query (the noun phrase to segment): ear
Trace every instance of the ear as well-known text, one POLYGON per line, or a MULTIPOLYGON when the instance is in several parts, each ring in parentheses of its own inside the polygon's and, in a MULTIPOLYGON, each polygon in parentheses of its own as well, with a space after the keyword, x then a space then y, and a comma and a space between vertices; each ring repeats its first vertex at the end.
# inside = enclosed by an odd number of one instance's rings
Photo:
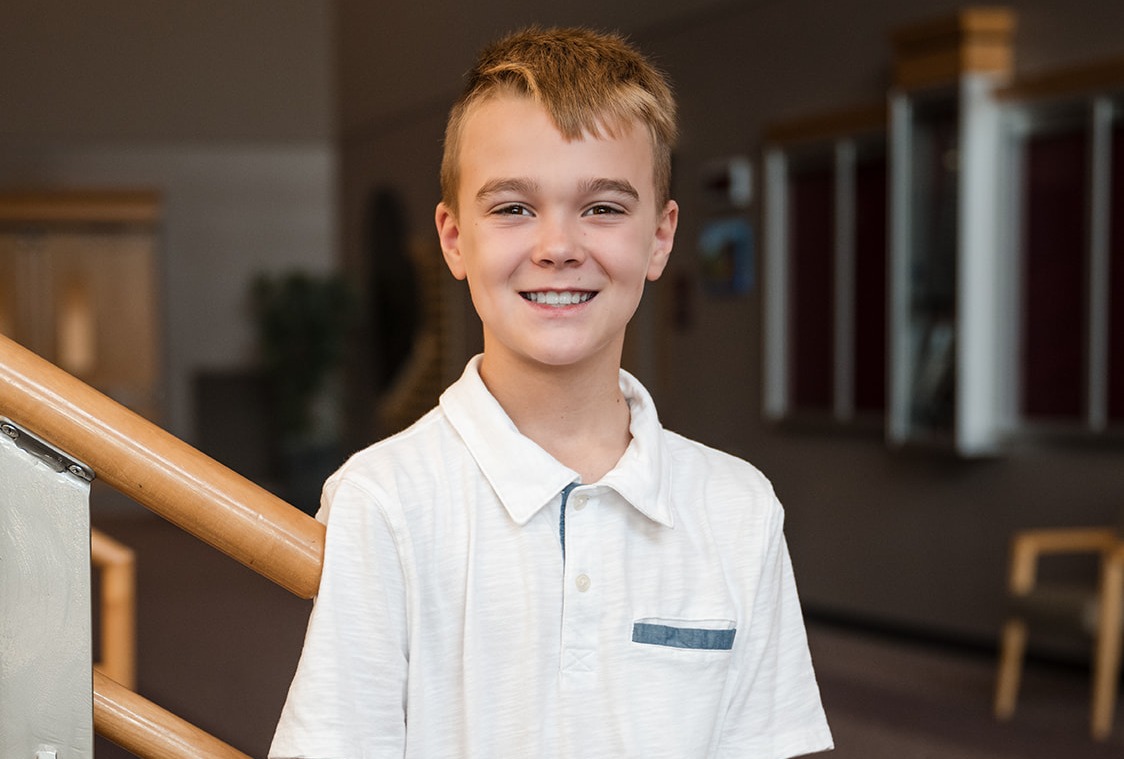
POLYGON ((678 219, 678 204, 673 200, 669 200, 663 210, 655 230, 652 255, 649 261, 647 276, 648 281, 655 281, 661 276, 667 264, 673 245, 678 219))
POLYGON ((456 279, 463 280, 467 277, 459 244, 459 224, 454 213, 445 203, 441 202, 437 205, 435 215, 435 222, 444 258, 449 270, 456 279))

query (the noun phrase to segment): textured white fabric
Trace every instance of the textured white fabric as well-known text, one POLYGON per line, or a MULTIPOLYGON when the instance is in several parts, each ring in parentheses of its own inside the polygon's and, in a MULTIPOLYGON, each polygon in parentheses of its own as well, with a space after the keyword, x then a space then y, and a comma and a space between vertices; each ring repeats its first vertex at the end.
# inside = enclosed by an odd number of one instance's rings
POLYGON ((319 518, 327 523, 326 563, 298 669, 269 756, 324 759, 441 758, 496 759, 629 757, 779 759, 828 749, 831 739, 815 682, 782 526, 784 514, 767 480, 749 464, 661 429, 648 393, 624 371, 620 383, 630 405, 632 442, 616 467, 598 483, 578 486, 567 496, 564 559, 559 534, 561 491, 579 477, 519 432, 481 382, 476 358, 433 410, 407 430, 357 454, 327 482, 319 518), (684 648, 633 641, 638 621, 678 638, 682 628, 705 631, 681 639, 719 641, 735 630, 730 649, 684 648))

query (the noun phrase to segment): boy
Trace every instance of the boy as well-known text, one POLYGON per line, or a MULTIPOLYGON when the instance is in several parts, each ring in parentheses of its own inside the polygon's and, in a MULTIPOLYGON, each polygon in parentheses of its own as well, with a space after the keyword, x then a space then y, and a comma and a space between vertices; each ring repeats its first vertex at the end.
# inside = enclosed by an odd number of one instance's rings
POLYGON ((323 575, 301 659, 271 751, 272 757, 472 757, 630 757, 780 759, 830 748, 831 742, 813 673, 782 529, 783 513, 767 481, 751 465, 662 430, 647 391, 619 367, 625 331, 647 281, 659 278, 672 247, 679 208, 669 197, 670 150, 676 133, 672 94, 662 75, 620 38, 581 30, 530 30, 507 37, 483 52, 449 118, 436 223, 444 256, 454 277, 466 279, 484 330, 484 348, 433 410, 409 429, 354 456, 326 485, 320 518, 328 523, 323 575))

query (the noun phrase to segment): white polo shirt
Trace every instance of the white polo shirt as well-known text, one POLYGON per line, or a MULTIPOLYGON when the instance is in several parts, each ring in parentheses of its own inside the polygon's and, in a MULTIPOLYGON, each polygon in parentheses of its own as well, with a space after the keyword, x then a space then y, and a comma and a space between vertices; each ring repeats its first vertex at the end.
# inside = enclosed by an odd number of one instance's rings
POLYGON ((829 749, 831 740, 815 681, 782 525, 783 511, 766 479, 747 463, 662 429, 647 391, 625 371, 620 384, 630 406, 632 441, 616 467, 597 483, 576 485, 579 477, 518 431, 479 378, 477 356, 435 409, 407 430, 357 454, 327 481, 319 518, 328 525, 323 573, 300 661, 270 752, 271 758, 354 759, 698 758, 779 759, 829 749))

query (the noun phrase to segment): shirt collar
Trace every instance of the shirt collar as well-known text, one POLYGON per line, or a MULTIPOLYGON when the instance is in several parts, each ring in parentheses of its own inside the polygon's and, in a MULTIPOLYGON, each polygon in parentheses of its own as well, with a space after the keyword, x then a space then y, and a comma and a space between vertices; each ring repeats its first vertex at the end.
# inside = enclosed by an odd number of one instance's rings
MULTIPOLYGON (((577 472, 563 465, 534 442, 520 433, 504 410, 487 389, 479 375, 480 355, 470 360, 461 378, 441 395, 440 406, 505 508, 517 524, 524 525, 541 509, 559 495, 563 488, 579 479, 577 472)), ((635 377, 622 370, 620 374, 620 387, 630 407, 630 429, 632 440, 617 465, 596 484, 613 489, 632 506, 652 520, 669 527, 673 526, 673 515, 668 496, 669 467, 665 466, 662 430, 651 397, 635 377)))

